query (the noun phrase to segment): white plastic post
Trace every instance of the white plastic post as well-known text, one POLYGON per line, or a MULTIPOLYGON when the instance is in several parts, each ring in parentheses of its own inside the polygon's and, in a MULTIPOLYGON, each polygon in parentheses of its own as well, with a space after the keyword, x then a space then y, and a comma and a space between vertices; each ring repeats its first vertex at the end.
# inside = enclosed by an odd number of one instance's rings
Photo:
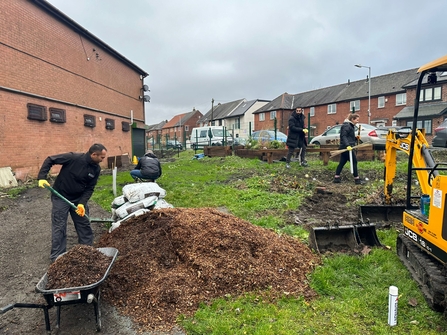
POLYGON ((388 325, 393 326, 397 325, 398 302, 398 288, 395 286, 390 286, 389 289, 389 295, 388 316, 388 325))
POLYGON ((352 175, 354 173, 353 160, 352 150, 349 151, 350 165, 350 169, 352 175))

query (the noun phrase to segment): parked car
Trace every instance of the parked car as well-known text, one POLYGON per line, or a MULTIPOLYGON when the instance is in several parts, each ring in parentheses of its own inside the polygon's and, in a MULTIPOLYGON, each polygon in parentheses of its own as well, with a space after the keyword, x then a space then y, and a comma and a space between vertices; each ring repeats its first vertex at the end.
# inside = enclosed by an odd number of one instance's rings
POLYGON ((239 137, 236 137, 234 140, 234 141, 233 145, 236 146, 245 146, 247 142, 247 139, 239 137))
POLYGON ((447 147, 447 120, 444 120, 439 126, 434 129, 435 136, 433 137, 432 142, 432 146, 435 147, 447 147))
POLYGON ((183 150, 183 146, 181 142, 176 141, 172 140, 168 140, 166 143, 166 148, 169 149, 176 149, 183 150))
MULTIPOLYGON (((253 132, 251 136, 253 140, 259 141, 257 140, 266 141, 271 141, 275 140, 275 131, 271 130, 259 130, 261 131, 257 131, 253 132)), ((285 143, 287 140, 287 135, 277 130, 276 135, 276 140, 285 143)))
MULTIPOLYGON (((380 150, 385 150, 386 137, 387 131, 378 133, 378 128, 374 126, 367 124, 360 123, 355 126, 356 135, 358 132, 358 128, 360 125, 360 138, 359 143, 369 143, 373 144, 374 148, 380 150)), ((320 135, 313 137, 309 144, 319 145, 339 144, 341 124, 332 127, 328 129, 320 135)))

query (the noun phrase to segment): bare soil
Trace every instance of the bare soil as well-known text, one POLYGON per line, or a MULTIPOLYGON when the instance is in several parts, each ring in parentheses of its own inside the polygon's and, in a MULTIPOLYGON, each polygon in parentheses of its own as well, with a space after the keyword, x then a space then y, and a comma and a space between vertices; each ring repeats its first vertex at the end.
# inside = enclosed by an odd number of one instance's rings
MULTIPOLYGON (((185 333, 174 322, 179 314, 191 316, 201 302, 208 302, 217 297, 255 291, 262 292, 270 286, 269 299, 288 294, 312 299, 316 294, 307 286, 306 276, 319 262, 319 257, 312 253, 307 245, 287 236, 279 236, 271 231, 253 225, 230 214, 212 208, 194 209, 175 208, 154 211, 127 222, 109 234, 102 223, 91 223, 95 233, 95 247, 116 247, 119 251, 119 256, 101 290, 102 334, 160 334, 179 335, 185 333)), ((30 188, 16 198, 0 197, 0 227, 2 236, 0 246, 0 308, 12 303, 46 303, 41 295, 35 292, 36 284, 50 268, 49 256, 51 235, 50 220, 51 203, 48 191, 38 188, 30 188)), ((355 186, 348 174, 341 185, 331 184, 332 176, 322 175, 309 171, 307 176, 298 177, 291 175, 282 177, 272 183, 272 192, 284 192, 291 189, 314 190, 299 209, 286 214, 287 223, 312 227, 337 222, 358 223, 358 207, 353 203, 364 186, 355 186)), ((62 305, 60 329, 56 329, 56 308, 49 309, 53 334, 96 334, 94 307, 87 304, 62 305)), ((0 334, 45 334, 44 312, 40 309, 15 308, 0 316, 0 334)), ((90 217, 110 217, 110 213, 90 201, 90 217)), ((68 250, 78 244, 74 228, 69 219, 68 250)), ((380 193, 371 191, 365 196, 372 203, 380 200, 380 193)), ((367 175, 371 180, 379 176, 367 175)))

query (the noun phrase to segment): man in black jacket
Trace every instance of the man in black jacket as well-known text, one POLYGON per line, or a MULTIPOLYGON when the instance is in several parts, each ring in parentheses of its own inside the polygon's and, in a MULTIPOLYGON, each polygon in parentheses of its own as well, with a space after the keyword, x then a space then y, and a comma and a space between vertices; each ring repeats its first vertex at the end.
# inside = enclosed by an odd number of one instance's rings
POLYGON ((288 147, 288 152, 286 161, 287 163, 286 167, 290 169, 290 161, 293 154, 296 148, 300 148, 299 154, 298 156, 301 166, 306 167, 308 166, 307 162, 305 159, 307 143, 306 135, 308 131, 305 126, 305 117, 301 108, 297 108, 291 115, 288 121, 288 135, 286 143, 288 147))
POLYGON ((153 182, 157 179, 162 175, 162 170, 161 165, 157 157, 152 150, 148 150, 144 156, 140 158, 137 165, 134 170, 130 171, 131 176, 135 179, 144 179, 149 180, 153 182))
POLYGON ((52 207, 52 246, 50 256, 52 262, 60 255, 66 251, 66 245, 67 239, 66 235, 68 214, 70 213, 78 236, 78 242, 81 244, 92 245, 94 236, 91 228, 89 219, 84 216, 89 214, 89 209, 87 203, 93 192, 101 170, 99 164, 105 159, 107 151, 105 147, 101 144, 93 144, 87 153, 75 153, 71 152, 47 157, 43 163, 38 175, 39 180, 38 185, 43 188, 50 185, 46 179, 53 165, 62 165, 53 187, 60 194, 75 205, 78 208, 75 210, 64 200, 54 194, 51 195, 52 207))

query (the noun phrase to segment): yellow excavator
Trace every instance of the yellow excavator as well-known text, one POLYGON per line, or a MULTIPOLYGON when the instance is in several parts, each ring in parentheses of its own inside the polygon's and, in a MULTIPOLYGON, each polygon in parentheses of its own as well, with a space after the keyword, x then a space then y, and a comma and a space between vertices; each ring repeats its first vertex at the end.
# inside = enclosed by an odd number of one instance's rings
POLYGON ((398 130, 389 130, 386 142, 384 200, 384 206, 361 206, 360 213, 360 224, 344 226, 339 229, 330 229, 322 227, 315 227, 311 232, 309 240, 314 249, 321 252, 324 248, 335 243, 345 243, 352 247, 361 243, 373 246, 381 245, 375 235, 374 218, 381 220, 401 221, 403 225, 403 232, 398 236, 396 245, 398 256, 410 272, 414 280, 420 285, 422 292, 430 307, 441 312, 447 311, 447 162, 443 163, 435 161, 426 138, 424 129, 417 129, 420 96, 423 85, 427 83, 433 84, 437 82, 437 74, 447 71, 447 55, 418 68, 419 77, 417 83, 412 127, 405 127, 398 130), (405 205, 393 205, 393 187, 398 159, 398 152, 405 152, 408 156, 408 168, 407 175, 405 205), (361 233, 366 225, 365 235, 371 239, 361 239, 361 233), (418 180, 417 186, 412 181, 415 174, 418 180), (421 208, 423 198, 428 200, 426 205, 421 208), (364 224, 367 220, 369 225, 364 224))

